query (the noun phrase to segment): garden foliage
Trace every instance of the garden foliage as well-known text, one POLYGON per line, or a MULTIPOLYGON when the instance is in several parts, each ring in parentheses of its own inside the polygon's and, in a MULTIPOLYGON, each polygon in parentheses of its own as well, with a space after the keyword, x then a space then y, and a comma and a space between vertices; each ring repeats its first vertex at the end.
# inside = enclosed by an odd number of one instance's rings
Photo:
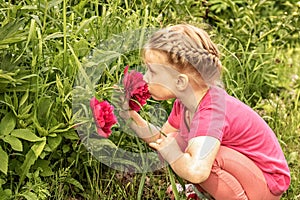
MULTIPOLYGON (((226 90, 258 111, 276 132, 291 167, 292 184, 288 192, 284 195, 283 199, 297 199, 300 195, 299 147, 300 123, 299 106, 300 86, 299 73, 300 3, 294 0, 263 1, 259 0, 210 0, 206 1, 192 0, 177 0, 109 1, 71 0, 5 0, 0 2, 0 173, 0 198, 5 199, 67 199, 72 197, 90 199, 142 199, 148 198, 165 199, 164 192, 170 182, 167 172, 163 170, 151 173, 136 174, 122 173, 109 168, 94 158, 81 142, 76 130, 78 125, 77 117, 82 110, 75 112, 72 107, 73 89, 79 76, 85 78, 83 72, 90 70, 90 66, 97 66, 98 80, 94 83, 97 97, 110 100, 113 85, 120 83, 124 68, 127 64, 138 70, 143 71, 139 49, 125 53, 117 50, 124 47, 117 46, 113 49, 105 49, 105 41, 122 40, 128 31, 163 27, 170 24, 185 22, 203 27, 210 33, 222 53, 223 79, 226 90), (108 65, 104 55, 113 55, 108 65)), ((151 151, 142 141, 131 135, 124 135, 116 125, 112 130, 111 140, 115 145, 133 152, 151 151)), ((145 109, 156 109, 157 102, 150 100, 145 109)), ((172 101, 166 101, 161 104, 168 113, 170 110, 172 101)), ((142 36, 136 45, 142 46, 142 36)), ((116 45, 127 45, 119 42, 116 45)))

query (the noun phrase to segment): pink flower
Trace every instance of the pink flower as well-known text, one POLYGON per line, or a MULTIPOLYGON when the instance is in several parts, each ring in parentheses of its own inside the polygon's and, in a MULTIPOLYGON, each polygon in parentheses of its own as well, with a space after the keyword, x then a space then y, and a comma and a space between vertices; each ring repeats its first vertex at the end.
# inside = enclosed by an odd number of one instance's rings
POLYGON ((90 101, 90 106, 93 112, 93 116, 97 127, 97 131, 100 136, 107 138, 111 135, 111 127, 115 124, 117 123, 117 119, 113 112, 114 108, 112 105, 111 105, 106 101, 99 102, 94 96, 90 101))
POLYGON ((129 103, 129 107, 133 110, 138 111, 146 104, 146 100, 150 98, 152 96, 151 95, 148 90, 148 87, 146 83, 143 79, 143 75, 139 72, 132 70, 132 71, 128 73, 128 70, 129 66, 127 65, 124 70, 124 78, 123 82, 125 91, 125 95, 127 99, 130 99, 129 103))

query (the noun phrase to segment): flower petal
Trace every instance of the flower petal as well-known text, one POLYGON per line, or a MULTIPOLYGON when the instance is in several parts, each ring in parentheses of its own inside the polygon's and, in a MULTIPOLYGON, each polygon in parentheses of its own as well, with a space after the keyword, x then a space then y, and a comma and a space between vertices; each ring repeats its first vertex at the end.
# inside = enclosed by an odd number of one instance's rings
POLYGON ((146 105, 146 100, 151 97, 151 95, 148 90, 148 87, 146 83, 143 79, 143 75, 139 72, 133 70, 129 73, 126 72, 124 76, 123 83, 125 90, 125 96, 130 99, 129 106, 132 110, 138 111, 142 108, 140 107, 146 105))
POLYGON ((106 101, 99 102, 96 98, 93 97, 90 101, 90 106, 92 110, 94 119, 97 127, 97 133, 101 136, 106 138, 110 136, 111 132, 111 128, 116 122, 117 124, 117 119, 113 112, 114 108, 112 105, 111 105, 106 101))

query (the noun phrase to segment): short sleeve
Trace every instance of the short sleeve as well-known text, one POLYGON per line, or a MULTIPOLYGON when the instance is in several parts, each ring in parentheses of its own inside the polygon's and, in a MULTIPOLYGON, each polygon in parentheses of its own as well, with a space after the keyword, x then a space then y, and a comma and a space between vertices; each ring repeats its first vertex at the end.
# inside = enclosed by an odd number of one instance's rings
POLYGON ((227 123, 226 120, 226 95, 221 89, 217 89, 213 88, 215 89, 211 89, 208 95, 201 103, 198 109, 198 111, 195 115, 191 124, 190 129, 189 139, 199 136, 211 136, 216 138, 221 141, 222 141, 224 130, 227 123))
POLYGON ((169 116, 168 119, 169 124, 175 128, 178 129, 180 128, 181 112, 181 105, 178 99, 176 99, 173 105, 173 107, 169 116))

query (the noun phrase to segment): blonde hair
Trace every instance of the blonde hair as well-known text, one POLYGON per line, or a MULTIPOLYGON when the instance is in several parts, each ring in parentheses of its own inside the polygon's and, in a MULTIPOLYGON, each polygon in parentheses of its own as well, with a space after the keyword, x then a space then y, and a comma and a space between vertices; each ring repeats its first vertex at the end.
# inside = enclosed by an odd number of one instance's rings
POLYGON ((166 54, 169 62, 177 68, 181 72, 190 72, 195 75, 199 74, 206 84, 211 85, 217 85, 221 84, 220 77, 222 66, 220 60, 220 54, 215 44, 211 40, 207 32, 202 29, 196 27, 191 25, 185 24, 179 24, 159 30, 152 35, 149 40, 144 47, 144 52, 148 50, 156 50, 166 54))

